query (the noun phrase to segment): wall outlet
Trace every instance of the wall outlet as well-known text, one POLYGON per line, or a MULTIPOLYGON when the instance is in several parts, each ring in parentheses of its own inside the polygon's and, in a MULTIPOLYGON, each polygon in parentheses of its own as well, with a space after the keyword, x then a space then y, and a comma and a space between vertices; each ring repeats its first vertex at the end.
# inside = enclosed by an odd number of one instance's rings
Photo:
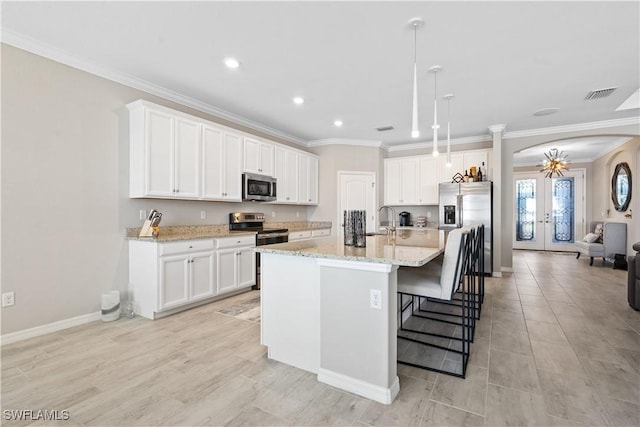
POLYGON ((147 211, 145 210, 139 210, 139 219, 142 220, 146 220, 147 218, 147 211))
POLYGON ((14 306, 15 302, 15 296, 14 292, 8 292, 2 294, 2 307, 14 306))
POLYGON ((426 214, 427 218, 431 218, 432 215, 430 211, 426 211, 428 212, 426 214))
POLYGON ((202 220, 206 219, 206 212, 205 210, 201 210, 200 215, 200 219, 204 219, 202 220))
POLYGON ((377 290, 371 289, 370 292, 370 307, 376 309, 381 310, 382 308, 382 294, 381 290, 377 290))
POLYGON ((276 215, 275 211, 272 211, 271 213, 271 217, 274 218, 276 217, 276 215))
POLYGON ((298 210, 296 213, 296 217, 299 217, 300 216, 300 212, 298 210))

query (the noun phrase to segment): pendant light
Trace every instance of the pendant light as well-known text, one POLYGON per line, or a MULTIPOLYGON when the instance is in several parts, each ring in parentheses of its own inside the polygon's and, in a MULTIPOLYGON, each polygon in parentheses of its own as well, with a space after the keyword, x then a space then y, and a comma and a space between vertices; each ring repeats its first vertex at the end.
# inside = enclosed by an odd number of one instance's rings
POLYGON ((434 122, 432 126, 433 132, 433 144, 432 154, 435 158, 439 155, 438 146, 438 132, 439 126, 437 116, 437 73, 442 70, 441 66, 434 66, 429 69, 429 73, 430 72, 434 73, 434 122))
POLYGON ((452 165, 451 161, 450 138, 450 100, 455 96, 452 94, 447 94, 442 98, 446 100, 447 100, 448 113, 447 118, 447 158, 445 166, 449 169, 452 165))
POLYGON ((413 93, 412 116, 412 123, 411 138, 417 138, 420 136, 418 120, 418 105, 417 92, 418 94, 417 85, 417 31, 425 22, 420 18, 413 18, 408 22, 412 27, 414 31, 414 63, 413 72, 414 70, 413 79, 413 93))

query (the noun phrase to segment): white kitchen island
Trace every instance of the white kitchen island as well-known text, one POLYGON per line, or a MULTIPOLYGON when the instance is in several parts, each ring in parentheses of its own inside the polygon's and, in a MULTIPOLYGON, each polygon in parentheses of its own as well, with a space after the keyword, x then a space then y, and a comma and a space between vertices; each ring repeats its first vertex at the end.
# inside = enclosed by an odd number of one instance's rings
POLYGON ((399 230, 394 238, 383 236, 367 237, 367 248, 358 248, 343 245, 342 239, 336 237, 264 246, 255 249, 261 253, 261 330, 262 344, 268 347, 269 358, 315 373, 320 381, 382 403, 390 404, 398 393, 400 386, 397 374, 396 334, 397 326, 397 270, 399 266, 420 267, 441 254, 444 247, 444 232, 436 230, 399 230))

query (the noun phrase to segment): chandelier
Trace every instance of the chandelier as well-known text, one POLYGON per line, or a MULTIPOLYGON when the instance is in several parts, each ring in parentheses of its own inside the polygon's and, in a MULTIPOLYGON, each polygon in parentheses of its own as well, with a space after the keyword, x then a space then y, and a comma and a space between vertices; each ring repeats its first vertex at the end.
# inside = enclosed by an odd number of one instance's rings
POLYGON ((544 173, 546 178, 552 178, 554 173, 558 176, 563 176, 563 170, 569 170, 567 167, 568 163, 567 156, 564 151, 560 152, 554 148, 549 151, 548 153, 544 153, 546 158, 543 160, 542 169, 539 171, 544 173))

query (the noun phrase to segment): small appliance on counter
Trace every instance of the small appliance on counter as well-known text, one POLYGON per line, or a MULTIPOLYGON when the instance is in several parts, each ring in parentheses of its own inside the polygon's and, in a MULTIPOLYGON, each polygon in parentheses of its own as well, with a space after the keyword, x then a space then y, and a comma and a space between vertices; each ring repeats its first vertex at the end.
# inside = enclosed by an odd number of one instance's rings
POLYGON ((416 219, 415 227, 426 227, 427 225, 427 217, 423 216, 418 216, 416 219))
POLYGON ((139 237, 157 237, 159 233, 159 224, 163 214, 154 209, 152 209, 144 223, 139 234, 139 237))
POLYGON ((399 213, 399 226, 410 226, 412 225, 411 218, 411 213, 406 211, 404 211, 399 213))

